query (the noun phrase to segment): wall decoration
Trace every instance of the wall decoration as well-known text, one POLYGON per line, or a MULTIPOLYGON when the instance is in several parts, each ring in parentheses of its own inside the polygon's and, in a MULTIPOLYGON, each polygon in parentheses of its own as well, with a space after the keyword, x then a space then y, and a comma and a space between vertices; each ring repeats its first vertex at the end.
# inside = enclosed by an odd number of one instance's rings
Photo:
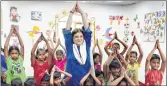
POLYGON ((137 22, 137 28, 140 28, 140 22, 137 22))
POLYGON ((159 42, 164 42, 165 36, 166 25, 165 16, 166 11, 155 11, 157 12, 152 12, 145 14, 144 21, 144 29, 142 31, 144 32, 142 33, 145 39, 143 40, 146 42, 156 42, 154 41, 158 39, 161 41, 159 42))
POLYGON ((37 26, 33 26, 33 30, 32 31, 28 31, 28 33, 31 38, 34 38, 35 34, 37 34, 41 33, 40 30, 41 29, 37 26))
POLYGON ((99 31, 100 30, 100 26, 98 25, 96 25, 96 31, 99 31))
POLYGON ((128 31, 130 24, 129 26, 128 20, 130 19, 126 18, 126 23, 124 25, 125 29, 124 33, 125 37, 123 38, 124 42, 128 42, 129 38, 128 37, 129 33, 129 29, 128 31))
POLYGON ((114 20, 117 20, 118 21, 118 25, 120 25, 121 21, 122 19, 123 21, 123 16, 117 16, 119 15, 115 16, 109 16, 110 24, 111 26, 114 20))
POLYGON ((131 34, 131 36, 134 36, 134 31, 132 31, 131 34))
POLYGON ((20 18, 20 17, 17 12, 17 8, 15 7, 11 7, 10 10, 10 20, 13 22, 19 22, 20 18))
POLYGON ((137 16, 133 19, 136 23, 137 18, 138 20, 138 15, 135 15, 137 16))
POLYGON ((42 12, 38 11, 31 11, 31 20, 35 20, 40 21, 42 20, 42 12))
POLYGON ((113 35, 110 31, 112 30, 112 27, 108 28, 107 28, 104 35, 102 36, 104 36, 109 40, 113 39, 110 37, 113 35))

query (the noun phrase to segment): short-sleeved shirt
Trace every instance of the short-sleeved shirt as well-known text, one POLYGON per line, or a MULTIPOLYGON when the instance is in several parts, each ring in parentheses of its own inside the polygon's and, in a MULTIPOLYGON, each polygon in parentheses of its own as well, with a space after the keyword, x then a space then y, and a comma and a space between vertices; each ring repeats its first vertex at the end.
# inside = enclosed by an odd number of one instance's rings
POLYGON ((163 75, 161 71, 157 70, 148 70, 147 75, 145 77, 145 85, 148 86, 160 86, 162 83, 163 75))
POLYGON ((137 62, 135 62, 134 65, 135 66, 133 66, 129 64, 128 65, 127 67, 128 71, 128 75, 132 80, 135 84, 135 85, 139 85, 138 78, 138 70, 140 66, 141 65, 137 62))
POLYGON ((9 84, 11 84, 11 81, 16 78, 19 78, 23 81, 21 82, 25 82, 26 77, 25 72, 23 65, 23 58, 19 55, 17 60, 13 60, 10 55, 9 57, 8 57, 6 62, 7 64, 7 69, 8 67, 7 74, 6 83, 9 84), (21 73, 20 71, 21 69, 21 73), (12 72, 13 70, 13 74, 12 72))
POLYGON ((65 56, 61 61, 59 61, 56 59, 54 59, 53 64, 60 68, 60 69, 64 71, 65 69, 66 62, 67 60, 65 56))

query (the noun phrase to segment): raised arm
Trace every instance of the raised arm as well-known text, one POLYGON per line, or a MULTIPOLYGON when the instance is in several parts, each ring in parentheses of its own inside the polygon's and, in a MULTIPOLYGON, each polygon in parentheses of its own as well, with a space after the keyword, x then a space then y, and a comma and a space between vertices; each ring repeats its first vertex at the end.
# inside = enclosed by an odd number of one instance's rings
POLYGON ((110 55, 109 49, 108 48, 109 46, 115 38, 115 34, 113 38, 112 38, 110 42, 108 42, 104 48, 104 49, 108 56, 110 55))
POLYGON ((70 12, 70 14, 67 21, 66 26, 66 30, 70 30, 70 28, 72 24, 72 18, 73 14, 76 10, 75 11, 76 7, 76 3, 70 12))
POLYGON ((126 54, 125 59, 128 63, 129 56, 132 49, 135 43, 136 39, 136 37, 134 35, 133 41, 126 54))
POLYGON ((14 31, 14 35, 15 33, 18 38, 21 48, 21 53, 20 53, 24 61, 24 45, 21 37, 18 31, 19 27, 20 26, 15 26, 14 31))
POLYGON ((49 44, 47 40, 43 35, 43 32, 41 35, 42 38, 45 42, 47 46, 48 52, 48 58, 47 56, 48 63, 51 67, 52 64, 52 58, 53 56, 52 49, 51 49, 49 44))
POLYGON ((147 74, 148 69, 149 71, 150 64, 150 60, 153 54, 157 47, 157 40, 155 44, 155 45, 151 52, 149 54, 146 59, 145 68, 145 74, 147 74))
POLYGON ((96 76, 91 73, 91 75, 97 84, 99 86, 103 85, 102 84, 97 78, 96 76))
POLYGON ((100 57, 100 63, 102 63, 102 58, 103 56, 101 48, 100 48, 98 40, 97 41, 97 46, 99 51, 100 57))
POLYGON ((128 64, 123 57, 123 55, 121 55, 118 51, 117 49, 117 56, 121 58, 120 59, 124 62, 123 63, 122 65, 120 61, 119 60, 120 65, 124 66, 125 70, 127 68, 128 64))
POLYGON ((42 41, 41 36, 40 36, 33 46, 33 47, 31 51, 31 66, 33 66, 35 62, 36 58, 35 60, 35 52, 38 45, 38 44, 42 41))
POLYGON ((8 52, 9 42, 14 30, 14 25, 12 25, 10 32, 5 42, 4 47, 4 52, 5 60, 7 60, 9 53, 8 52))
POLYGON ((124 47, 123 52, 122 50, 121 55, 125 55, 124 54, 128 48, 128 45, 126 44, 121 40, 117 37, 117 32, 116 35, 115 39, 119 41, 124 47))
POLYGON ((54 84, 54 77, 55 67, 54 65, 51 71, 50 81, 50 85, 53 86, 54 84))
POLYGON ((136 44, 138 48, 140 55, 139 53, 139 57, 138 60, 137 60, 139 64, 140 64, 143 58, 143 50, 142 52, 141 45, 137 42, 137 38, 136 40, 136 44))
MULTIPOLYGON (((60 41, 60 46, 63 48, 64 52, 66 53, 66 48, 62 45, 61 41, 60 41)), ((59 39, 60 40, 60 39, 59 39)))
POLYGON ((121 76, 116 79, 113 81, 112 81, 111 77, 110 79, 107 83, 108 85, 113 86, 117 86, 120 81, 124 78, 124 71, 121 71, 121 76))
POLYGON ((88 26, 88 21, 86 16, 86 12, 85 14, 84 11, 83 12, 79 5, 77 0, 76 7, 77 12, 79 12, 81 14, 83 23, 85 30, 88 29, 89 25, 88 26))
POLYGON ((159 40, 157 42, 157 48, 160 54, 160 56, 162 60, 160 71, 161 71, 163 75, 164 72, 166 67, 166 58, 160 47, 159 40))
POLYGON ((83 86, 84 83, 86 79, 87 79, 91 72, 91 68, 88 73, 80 80, 80 85, 83 86))
POLYGON ((135 83, 130 79, 132 78, 129 78, 128 74, 127 76, 127 71, 123 72, 126 73, 124 75, 125 79, 129 82, 130 86, 135 86, 135 83))

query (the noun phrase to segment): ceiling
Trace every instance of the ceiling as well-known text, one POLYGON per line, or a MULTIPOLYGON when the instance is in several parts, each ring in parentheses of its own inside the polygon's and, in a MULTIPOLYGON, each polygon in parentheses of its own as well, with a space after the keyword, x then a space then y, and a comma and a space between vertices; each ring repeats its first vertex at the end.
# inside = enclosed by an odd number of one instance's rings
MULTIPOLYGON (((88 3, 95 4, 108 5, 130 5, 138 3, 140 1, 79 1, 79 3, 88 3)), ((74 1, 60 1, 63 2, 69 3, 72 2, 76 2, 74 1)))

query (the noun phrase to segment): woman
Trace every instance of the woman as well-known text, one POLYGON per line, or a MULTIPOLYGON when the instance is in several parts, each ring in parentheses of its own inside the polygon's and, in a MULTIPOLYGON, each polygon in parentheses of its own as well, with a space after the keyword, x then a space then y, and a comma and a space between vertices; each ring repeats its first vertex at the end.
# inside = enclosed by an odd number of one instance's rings
POLYGON ((80 84, 80 80, 87 74, 90 69, 91 64, 90 63, 90 54, 91 38, 91 34, 92 32, 90 31, 86 16, 85 15, 85 14, 81 9, 78 4, 77 2, 70 12, 69 18, 68 18, 66 27, 67 28, 63 29, 63 32, 65 40, 65 44, 67 51, 67 60, 66 71, 71 74, 72 74, 72 78, 65 84, 68 86, 79 86, 80 84), (72 16, 74 12, 77 12, 81 14, 83 23, 84 25, 83 30, 79 29, 74 29, 71 34, 71 29, 70 29, 72 22, 72 16))

